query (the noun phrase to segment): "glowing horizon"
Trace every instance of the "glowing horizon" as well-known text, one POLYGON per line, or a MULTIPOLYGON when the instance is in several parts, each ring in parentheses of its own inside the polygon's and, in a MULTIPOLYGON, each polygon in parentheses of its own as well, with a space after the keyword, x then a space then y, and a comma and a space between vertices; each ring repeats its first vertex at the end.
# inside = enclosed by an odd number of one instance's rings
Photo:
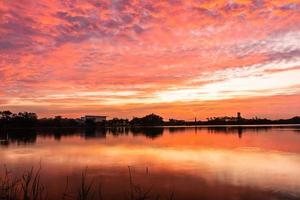
POLYGON ((195 117, 202 119, 213 116, 234 115, 239 111, 246 117, 289 118, 300 114, 300 0, 275 0, 271 2, 262 0, 206 0, 202 1, 192 0, 145 1, 129 0, 64 0, 41 1, 5 0, 0 2, 0 110, 23 111, 35 112, 41 117, 60 115, 68 117, 78 117, 85 114, 103 114, 112 117, 123 117, 142 116, 149 113, 156 113, 166 118, 191 119, 195 117))

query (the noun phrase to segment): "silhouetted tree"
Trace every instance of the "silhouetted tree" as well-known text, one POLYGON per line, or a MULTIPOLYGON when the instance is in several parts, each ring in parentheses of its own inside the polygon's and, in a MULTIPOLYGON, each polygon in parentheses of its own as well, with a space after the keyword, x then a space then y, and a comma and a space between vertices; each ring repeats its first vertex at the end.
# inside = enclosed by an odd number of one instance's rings
POLYGON ((140 126, 156 126, 163 125, 164 123, 163 118, 159 116, 154 114, 149 114, 151 115, 147 115, 144 117, 140 118, 134 117, 130 122, 131 125, 140 126))
POLYGON ((85 121, 85 125, 88 127, 95 127, 96 126, 96 122, 94 120, 90 119, 86 119, 85 121))
POLYGON ((106 123, 107 126, 125 126, 129 125, 129 120, 127 119, 113 118, 112 120, 108 120, 106 123))
POLYGON ((0 110, 0 118, 3 120, 8 120, 12 118, 13 113, 9 111, 3 111, 1 112, 0 110))
POLYGON ((36 114, 35 113, 25 112, 20 112, 17 114, 13 113, 9 111, 2 111, 4 112, 0 112, 0 126, 12 126, 10 125, 19 126, 35 126, 37 122, 38 118, 36 114))

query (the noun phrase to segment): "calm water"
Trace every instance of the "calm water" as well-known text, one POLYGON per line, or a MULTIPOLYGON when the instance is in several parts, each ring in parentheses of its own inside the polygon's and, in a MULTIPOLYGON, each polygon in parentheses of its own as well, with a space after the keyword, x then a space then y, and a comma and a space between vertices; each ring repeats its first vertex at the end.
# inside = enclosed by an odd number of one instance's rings
POLYGON ((0 165, 6 164, 8 168, 16 174, 20 174, 32 166, 37 167, 41 162, 43 182, 47 187, 50 198, 57 199, 64 189, 67 177, 73 188, 78 186, 80 174, 87 166, 87 175, 89 179, 93 179, 101 183, 104 199, 120 199, 128 194, 129 184, 128 166, 130 166, 134 183, 139 185, 146 189, 151 188, 152 194, 159 194, 163 197, 174 193, 175 199, 265 199, 300 199, 300 126, 286 127, 188 127, 150 128, 146 129, 76 130, 69 129, 61 130, 41 130, 37 131, 25 130, 10 132, 9 136, 1 134, 0 157, 0 165))

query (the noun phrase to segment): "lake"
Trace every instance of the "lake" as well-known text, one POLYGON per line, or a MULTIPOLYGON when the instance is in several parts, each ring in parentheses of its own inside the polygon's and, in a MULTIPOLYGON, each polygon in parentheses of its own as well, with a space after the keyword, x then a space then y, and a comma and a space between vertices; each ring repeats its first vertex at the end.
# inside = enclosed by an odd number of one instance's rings
POLYGON ((300 126, 245 126, 239 127, 233 126, 217 127, 173 127, 137 128, 131 129, 125 128, 103 129, 60 129, 20 130, 8 131, 1 134, 0 157, 0 163, 4 170, 4 165, 16 176, 20 175, 31 168, 38 169, 41 165, 41 179, 47 190, 49 199, 61 199, 62 194, 68 184, 70 193, 75 193, 80 184, 82 172, 86 173, 87 181, 92 181, 96 188, 101 187, 103 199, 123 199, 131 194, 132 185, 139 189, 133 192, 148 192, 152 198, 168 199, 171 195, 176 199, 211 199, 244 199, 254 200, 261 199, 300 199, 300 126))

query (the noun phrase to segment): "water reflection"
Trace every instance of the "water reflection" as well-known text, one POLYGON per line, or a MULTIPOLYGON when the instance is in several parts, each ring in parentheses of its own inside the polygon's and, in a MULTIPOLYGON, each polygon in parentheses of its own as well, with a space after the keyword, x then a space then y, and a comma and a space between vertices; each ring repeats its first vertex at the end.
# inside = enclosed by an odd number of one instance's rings
POLYGON ((89 170, 89 176, 101 181, 105 187, 105 199, 120 199, 126 190, 128 181, 127 167, 132 166, 135 181, 147 187, 151 187, 160 194, 165 195, 174 190, 177 199, 300 199, 300 141, 299 126, 276 127, 170 127, 140 128, 80 129, 64 129, 26 130, 26 137, 18 131, 14 132, 5 132, 1 134, 2 148, 0 146, 0 164, 5 164, 13 170, 19 171, 41 162, 43 163, 43 173, 54 199, 57 191, 64 187, 59 185, 66 176, 70 176, 70 181, 76 185, 82 169, 88 166, 89 170))
POLYGON ((211 134, 232 134, 237 135, 240 139, 246 133, 266 133, 273 129, 280 130, 284 130, 288 129, 296 133, 300 133, 300 126, 214 126, 212 127, 209 126, 205 127, 135 127, 131 128, 127 127, 99 128, 87 128, 83 129, 77 128, 54 128, 32 129, 20 129, 0 130, 0 145, 6 146, 10 144, 24 145, 29 144, 33 144, 36 142, 37 136, 42 137, 52 137, 56 140, 60 141, 62 137, 75 136, 79 136, 85 139, 101 138, 106 139, 107 134, 115 136, 120 136, 132 134, 130 135, 135 136, 144 136, 148 138, 154 139, 162 136, 164 132, 166 133, 174 134, 178 133, 181 134, 185 132, 190 132, 194 131, 195 134, 205 131, 211 134))
POLYGON ((12 131, 7 132, 5 131, 0 132, 0 144, 4 146, 8 146, 10 144, 16 144, 20 145, 31 144, 35 143, 37 138, 37 131, 33 129, 29 129, 21 130, 17 129, 12 131))
POLYGON ((145 136, 149 138, 154 139, 163 135, 163 130, 165 130, 161 127, 157 127, 145 128, 142 127, 138 128, 132 128, 131 131, 133 135, 134 136, 138 136, 140 135, 145 136))

